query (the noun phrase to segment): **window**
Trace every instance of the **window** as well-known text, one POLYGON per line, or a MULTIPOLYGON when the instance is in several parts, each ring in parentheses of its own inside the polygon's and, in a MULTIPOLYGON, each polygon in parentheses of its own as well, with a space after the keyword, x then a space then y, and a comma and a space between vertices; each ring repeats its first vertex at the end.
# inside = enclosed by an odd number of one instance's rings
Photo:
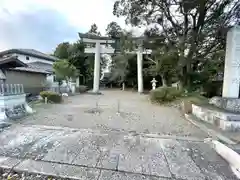
POLYGON ((26 58, 26 60, 29 60, 30 59, 27 55, 26 58))

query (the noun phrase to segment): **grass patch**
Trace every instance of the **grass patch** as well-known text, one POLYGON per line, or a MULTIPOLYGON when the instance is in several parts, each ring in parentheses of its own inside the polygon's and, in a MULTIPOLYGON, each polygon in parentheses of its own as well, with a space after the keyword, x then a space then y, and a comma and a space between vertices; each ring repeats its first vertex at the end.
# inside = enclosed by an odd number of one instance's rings
POLYGON ((201 95, 197 92, 193 92, 191 93, 186 93, 182 95, 182 96, 178 98, 179 100, 188 101, 194 104, 200 104, 204 105, 208 104, 208 98, 205 97, 201 95))
POLYGON ((172 102, 178 98, 176 97, 180 97, 182 93, 182 92, 178 90, 174 87, 160 87, 158 88, 150 91, 150 100, 153 102, 157 103, 161 103, 172 102))

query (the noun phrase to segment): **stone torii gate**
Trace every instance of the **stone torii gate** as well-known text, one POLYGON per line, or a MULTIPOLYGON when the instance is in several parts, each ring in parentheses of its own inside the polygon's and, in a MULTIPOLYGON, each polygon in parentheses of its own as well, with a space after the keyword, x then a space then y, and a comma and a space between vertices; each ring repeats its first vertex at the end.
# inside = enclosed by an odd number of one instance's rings
MULTIPOLYGON (((79 33, 79 36, 82 41, 82 42, 95 45, 95 47, 87 46, 85 49, 85 53, 91 53, 95 54, 94 71, 93 94, 94 93, 99 93, 99 89, 100 71, 100 66, 101 54, 112 54, 116 53, 116 49, 111 46, 111 45, 116 46, 116 40, 109 37, 103 37, 91 34, 85 34, 79 33)), ((138 48, 134 51, 125 53, 131 53, 137 54, 137 70, 138 88, 138 92, 141 93, 143 92, 143 72, 142 74, 143 68, 143 54, 151 54, 150 50, 143 50, 143 48, 142 43, 139 43, 138 48)))

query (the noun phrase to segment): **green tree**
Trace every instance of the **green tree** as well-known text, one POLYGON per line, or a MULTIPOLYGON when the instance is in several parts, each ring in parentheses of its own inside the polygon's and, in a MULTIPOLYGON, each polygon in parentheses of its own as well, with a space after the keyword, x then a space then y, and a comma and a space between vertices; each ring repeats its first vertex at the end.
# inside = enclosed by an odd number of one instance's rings
POLYGON ((101 34, 99 30, 98 32, 98 28, 96 24, 94 24, 96 23, 92 24, 89 31, 87 32, 95 35, 101 36, 101 34))
POLYGON ((60 80, 65 80, 67 84, 68 87, 69 85, 69 81, 74 79, 75 78, 79 75, 79 71, 76 68, 76 67, 71 64, 70 64, 68 60, 61 60, 54 62, 53 66, 54 72, 56 76, 56 77, 60 83, 60 80))
POLYGON ((115 22, 113 21, 109 23, 106 30, 106 35, 113 38, 120 37, 122 32, 122 28, 115 22))
POLYGON ((68 61, 69 59, 70 64, 74 65, 81 73, 79 74, 82 80, 81 83, 85 85, 89 80, 90 82, 93 77, 93 71, 94 61, 94 57, 90 55, 91 56, 86 56, 84 52, 84 44, 80 41, 78 41, 72 44, 71 45, 69 49, 69 56, 68 61))
POLYGON ((169 42, 174 45, 175 51, 178 52, 179 57, 178 66, 178 75, 182 85, 186 86, 191 83, 189 76, 193 71, 193 67, 208 59, 206 58, 209 54, 213 54, 224 48, 224 42, 225 31, 230 25, 239 24, 239 15, 240 6, 238 0, 191 0, 193 1, 185 0, 161 0, 149 1, 127 0, 117 0, 114 5, 113 11, 114 15, 126 17, 126 22, 135 26, 142 25, 152 25, 157 24, 156 28, 159 35, 164 36, 167 42, 169 42))
POLYGON ((127 81, 127 77, 130 71, 129 70, 129 60, 135 56, 134 54, 129 54, 126 52, 131 52, 134 48, 134 44, 131 37, 132 37, 132 32, 123 31, 121 34, 120 41, 120 54, 119 54, 114 57, 113 56, 112 69, 112 75, 111 79, 112 81, 116 81, 122 84, 122 86, 123 90, 125 86, 125 82, 127 81))
POLYGON ((147 58, 149 61, 149 66, 147 70, 150 75, 154 76, 158 76, 158 74, 161 78, 161 81, 163 86, 167 86, 171 84, 173 82, 173 78, 176 77, 177 72, 178 56, 177 52, 169 51, 168 51, 163 47, 153 51, 152 55, 153 59, 148 57, 147 58))
POLYGON ((70 43, 68 42, 64 42, 59 44, 58 45, 55 50, 54 52, 54 56, 58 57, 60 59, 68 59, 68 50, 70 46, 70 43))

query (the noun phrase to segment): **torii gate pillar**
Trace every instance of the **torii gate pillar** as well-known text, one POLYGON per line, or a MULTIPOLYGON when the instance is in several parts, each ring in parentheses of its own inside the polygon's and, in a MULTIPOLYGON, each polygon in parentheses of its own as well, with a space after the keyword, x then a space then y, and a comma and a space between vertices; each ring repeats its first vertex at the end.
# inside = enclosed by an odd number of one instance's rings
POLYGON ((137 53, 137 73, 138 77, 137 75, 138 79, 138 91, 139 93, 143 93, 143 72, 142 74, 143 70, 143 50, 142 45, 139 45, 137 53))
POLYGON ((100 51, 101 49, 100 42, 96 42, 95 53, 94 68, 94 76, 93 89, 93 93, 98 93, 99 91, 99 87, 100 71, 100 51))

